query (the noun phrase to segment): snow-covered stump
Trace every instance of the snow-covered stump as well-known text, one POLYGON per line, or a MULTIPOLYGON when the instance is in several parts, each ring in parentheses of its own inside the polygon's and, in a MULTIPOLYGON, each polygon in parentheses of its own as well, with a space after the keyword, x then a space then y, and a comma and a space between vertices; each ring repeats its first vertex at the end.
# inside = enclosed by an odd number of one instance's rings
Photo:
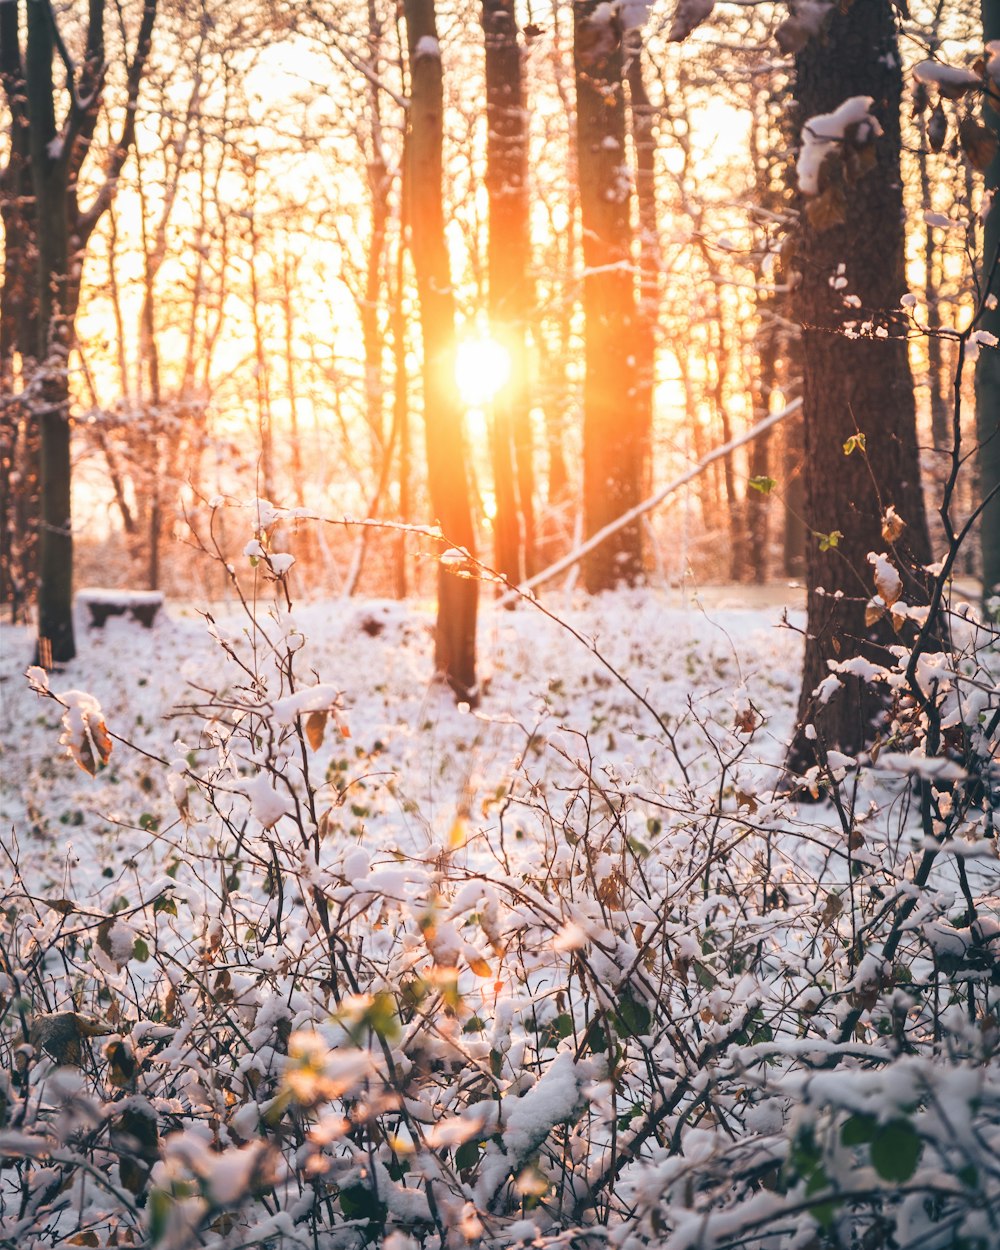
POLYGON ((163 594, 158 591, 136 591, 89 588, 78 591, 76 598, 77 605, 88 612, 88 626, 92 629, 103 629, 109 617, 127 616, 149 630, 163 605, 163 594))

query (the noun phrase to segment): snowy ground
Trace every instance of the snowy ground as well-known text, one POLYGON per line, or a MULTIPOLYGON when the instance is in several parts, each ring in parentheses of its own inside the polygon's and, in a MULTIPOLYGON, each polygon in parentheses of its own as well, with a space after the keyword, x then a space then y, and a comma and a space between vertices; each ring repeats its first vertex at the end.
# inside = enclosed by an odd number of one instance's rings
MULTIPOLYGON (((489 799, 507 785, 531 738, 536 761, 544 740, 575 756, 584 736, 597 768, 663 794, 681 778, 656 723, 587 646, 540 612, 524 605, 512 613, 485 607, 480 625, 480 661, 486 694, 475 713, 455 709, 448 697, 428 682, 432 669, 432 619, 428 607, 394 602, 316 602, 285 615, 307 638, 296 668, 340 689, 351 736, 327 745, 326 769, 353 782, 337 812, 344 834, 424 853, 467 813, 471 832, 490 837, 489 799)), ((679 752, 694 770, 714 774, 717 762, 706 758, 702 720, 722 737, 734 726, 733 691, 742 686, 765 720, 754 739, 754 754, 770 765, 778 764, 793 718, 801 636, 782 626, 781 598, 802 601, 799 590, 731 587, 688 592, 649 590, 569 602, 552 595, 544 603, 598 650, 673 727, 679 752)), ((159 766, 117 741, 108 767, 92 780, 58 746, 60 708, 31 692, 24 678, 33 642, 27 629, 6 626, 2 638, 2 844, 40 894, 56 889, 69 896, 97 898, 115 889, 125 870, 154 875, 172 855, 181 826, 159 766)), ((176 739, 195 746, 201 719, 179 710, 205 701, 204 693, 240 683, 194 609, 170 604, 151 631, 117 618, 98 631, 79 623, 79 657, 51 682, 54 690, 83 689, 98 698, 110 732, 167 761, 177 756, 176 739)), ((211 605, 221 633, 240 640, 247 621, 239 610, 211 605)), ((789 620, 801 627, 801 613, 796 605, 789 620)))

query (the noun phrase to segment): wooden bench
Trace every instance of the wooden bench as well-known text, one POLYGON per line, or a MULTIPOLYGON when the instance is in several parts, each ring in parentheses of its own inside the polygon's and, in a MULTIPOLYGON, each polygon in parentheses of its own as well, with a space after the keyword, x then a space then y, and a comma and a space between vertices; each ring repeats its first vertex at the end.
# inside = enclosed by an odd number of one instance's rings
POLYGON ((158 591, 136 591, 89 588, 78 591, 76 597, 77 604, 88 611, 90 628, 102 629, 110 617, 126 616, 147 628, 151 628, 163 604, 163 593, 158 591))

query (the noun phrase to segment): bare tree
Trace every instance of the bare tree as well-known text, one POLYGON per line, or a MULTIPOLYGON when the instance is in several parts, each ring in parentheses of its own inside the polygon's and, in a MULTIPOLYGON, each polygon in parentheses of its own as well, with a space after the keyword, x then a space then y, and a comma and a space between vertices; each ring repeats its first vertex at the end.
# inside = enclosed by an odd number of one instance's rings
POLYGON ((40 439, 40 517, 38 605, 38 657, 43 664, 61 663, 76 655, 72 616, 73 544, 71 512, 70 403, 69 371, 84 256, 93 231, 113 200, 123 167, 134 142, 139 90, 149 52, 157 0, 143 2, 131 56, 123 42, 119 50, 125 82, 124 105, 118 128, 106 151, 98 181, 97 189, 86 208, 79 203, 81 172, 95 145, 95 133, 105 102, 110 55, 105 39, 105 0, 89 0, 80 53, 73 54, 49 0, 10 0, 3 5, 4 85, 15 127, 27 130, 27 150, 18 142, 18 160, 29 163, 35 214, 23 222, 35 235, 13 258, 24 263, 35 261, 37 304, 34 374, 24 382, 32 421, 38 424, 40 439), (65 76, 65 97, 56 85, 53 70, 57 58, 65 76), (20 16, 24 12, 25 45, 22 57, 20 16))
MULTIPOLYGON (((442 193, 443 101, 443 71, 433 0, 404 0, 411 83, 405 173, 411 248, 418 290, 423 351, 424 418, 429 492, 435 517, 449 543, 474 555, 474 538, 462 420, 453 374, 455 309, 445 232, 442 193)), ((438 599, 434 662, 458 698, 474 704, 478 698, 475 664, 478 585, 475 579, 455 576, 442 562, 438 572, 438 599)))
MULTIPOLYGON (((631 183, 627 163, 621 20, 609 5, 587 0, 574 0, 574 56, 578 166, 584 267, 585 354, 583 491, 586 535, 590 536, 639 502, 643 475, 643 452, 646 444, 644 416, 636 402, 636 307, 631 242, 631 183)), ((637 581, 642 575, 642 532, 638 522, 623 529, 589 555, 584 566, 585 583, 591 592, 637 581)))

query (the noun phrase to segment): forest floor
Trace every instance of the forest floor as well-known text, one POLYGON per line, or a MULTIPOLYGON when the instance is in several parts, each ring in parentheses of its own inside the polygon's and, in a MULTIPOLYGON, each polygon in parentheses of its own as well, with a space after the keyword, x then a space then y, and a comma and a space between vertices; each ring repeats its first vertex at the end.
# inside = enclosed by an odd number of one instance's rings
MULTIPOLYGON (((629 779, 634 788, 660 796, 680 781, 680 770, 649 710, 620 683, 609 664, 672 726, 676 749, 693 774, 715 775, 717 760, 706 757, 706 743, 732 736, 735 691, 753 703, 760 720, 749 754, 761 785, 774 782, 793 720, 801 649, 802 590, 782 586, 626 591, 593 599, 546 596, 544 604, 563 624, 528 605, 502 612, 485 603, 478 634, 484 698, 474 713, 459 709, 432 682, 432 615, 428 605, 360 600, 311 603, 282 614, 282 629, 298 628, 307 640, 295 660, 300 680, 328 682, 340 691, 350 736, 328 740, 316 760, 331 780, 340 825, 367 846, 426 852, 461 817, 471 833, 489 841, 496 829, 495 796, 548 745, 546 769, 562 767, 579 779, 578 760, 585 755, 601 775, 629 779), (781 625, 787 602, 791 628, 781 625)), ((169 604, 152 629, 112 618, 102 631, 79 625, 79 657, 51 682, 53 690, 84 689, 100 702, 109 731, 140 750, 116 740, 108 766, 92 779, 76 767, 59 743, 61 708, 31 692, 23 675, 32 651, 28 629, 4 626, 0 664, 1 842, 34 889, 105 903, 136 870, 147 878, 163 869, 187 834, 155 757, 165 761, 198 749, 202 717, 186 709, 239 686, 244 675, 226 657, 194 606, 169 604)), ((250 650, 244 634, 249 620, 238 607, 211 605, 219 632, 250 650)))

